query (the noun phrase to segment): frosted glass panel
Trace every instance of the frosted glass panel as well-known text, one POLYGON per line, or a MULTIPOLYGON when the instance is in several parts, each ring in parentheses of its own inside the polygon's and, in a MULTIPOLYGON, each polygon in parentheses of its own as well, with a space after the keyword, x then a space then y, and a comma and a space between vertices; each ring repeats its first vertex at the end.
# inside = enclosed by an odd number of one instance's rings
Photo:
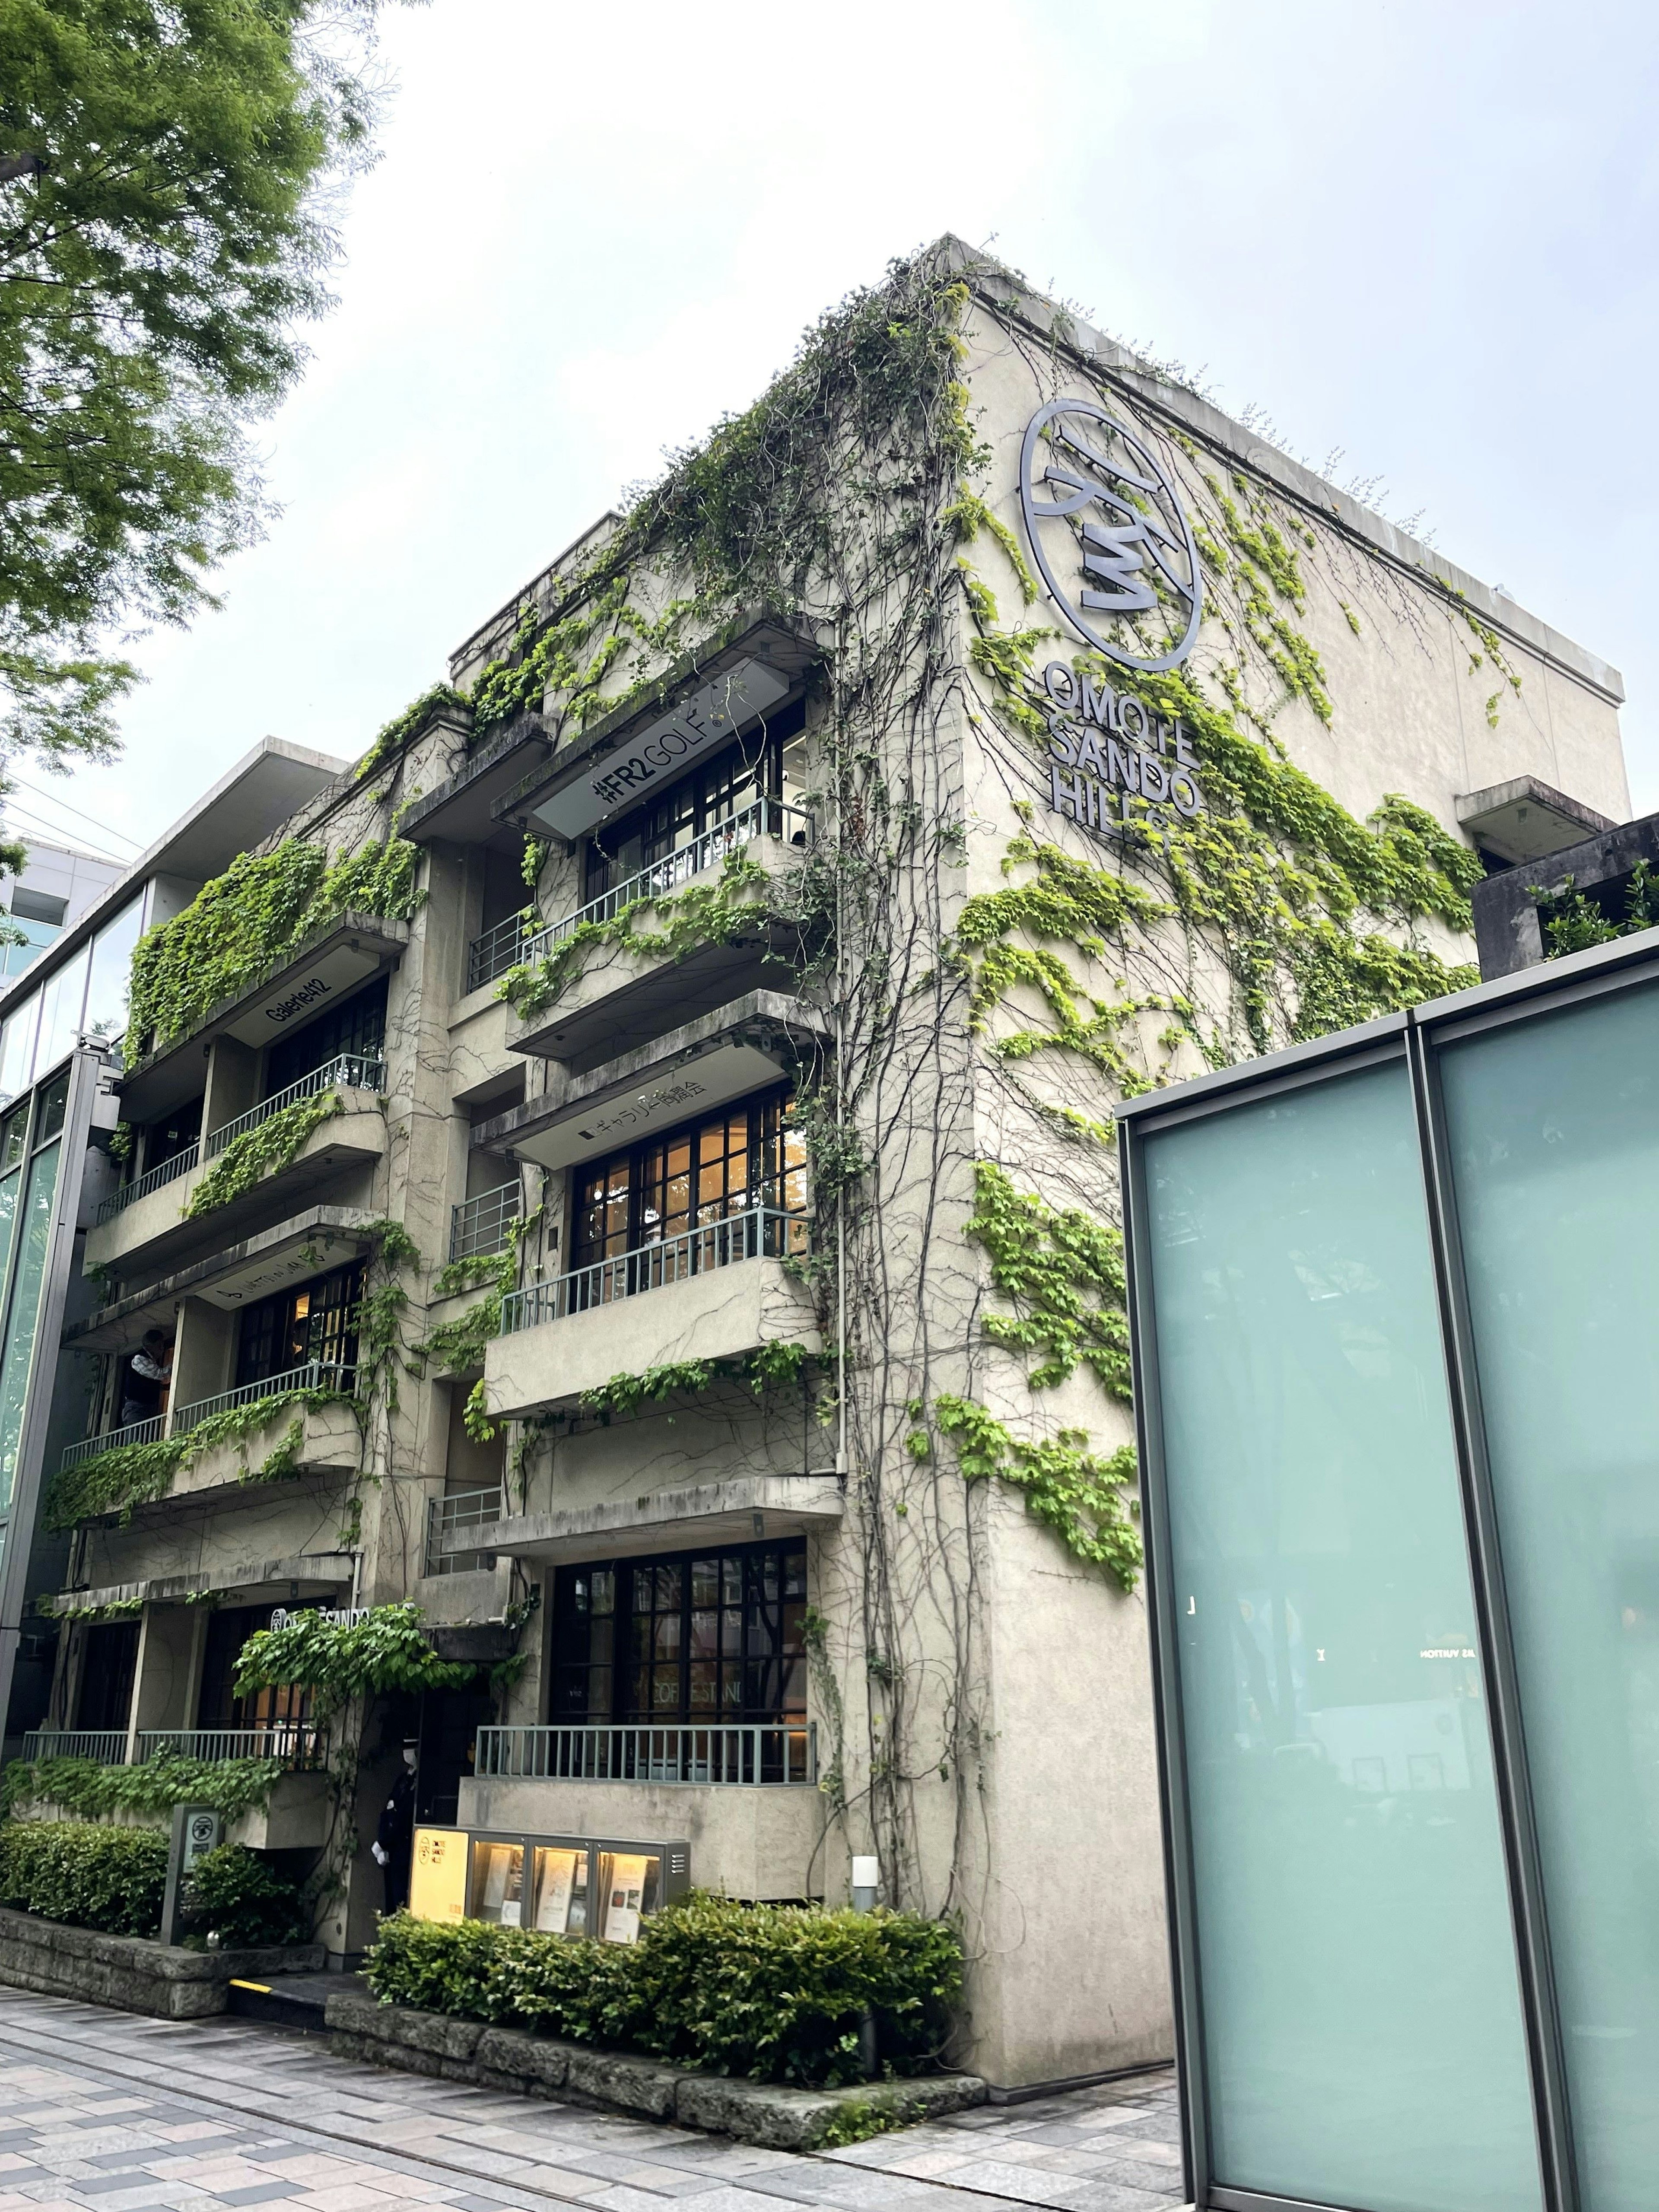
POLYGON ((1659 996, 1645 988, 1447 1047, 1441 1061, 1465 1267, 1538 1827, 1584 2212, 1650 2212, 1659 2195, 1659 996))
POLYGON ((62 1144, 56 1140, 35 1156, 29 1168, 21 1232, 18 1240, 12 1289, 6 1319, 3 1355, 0 1357, 0 1511, 9 1507, 15 1489, 20 1444, 50 1236, 62 1144))
POLYGON ((1540 2203, 1514 1951, 1415 1139, 1404 1069, 1389 1065, 1151 1134, 1145 1141, 1173 1570, 1193 1843, 1213 2179, 1218 2184, 1376 2212, 1516 2212, 1540 2203))

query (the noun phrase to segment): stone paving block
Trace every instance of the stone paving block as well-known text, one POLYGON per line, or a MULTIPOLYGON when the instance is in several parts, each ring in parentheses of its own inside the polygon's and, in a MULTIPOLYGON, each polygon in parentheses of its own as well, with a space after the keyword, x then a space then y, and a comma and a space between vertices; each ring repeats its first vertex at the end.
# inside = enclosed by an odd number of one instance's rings
POLYGON ((212 2192, 218 2201, 229 2205, 239 2206, 262 2203, 301 2194, 305 2187, 302 2183, 270 2181, 229 2190, 219 2190, 212 2192))

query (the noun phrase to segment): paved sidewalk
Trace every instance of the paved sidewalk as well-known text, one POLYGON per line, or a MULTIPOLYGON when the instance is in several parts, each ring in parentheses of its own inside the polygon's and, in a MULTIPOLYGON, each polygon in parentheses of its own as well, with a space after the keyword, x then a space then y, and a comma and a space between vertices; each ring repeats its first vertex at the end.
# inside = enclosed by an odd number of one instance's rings
POLYGON ((1066 2212, 1168 2212, 1182 2197, 1173 2080, 1164 2072, 1025 2105, 980 2109, 838 2151, 806 2156, 753 2148, 684 2130, 367 2067, 333 2057, 320 2041, 232 2020, 168 2024, 0 1987, 0 2212, 132 2212, 270 2205, 275 2212, 388 2212, 394 2203, 438 2212, 544 2212, 553 2203, 596 2208, 598 2212, 665 2212, 672 2200, 696 2198, 695 2212, 1007 2212, 1012 2203, 1066 2212))

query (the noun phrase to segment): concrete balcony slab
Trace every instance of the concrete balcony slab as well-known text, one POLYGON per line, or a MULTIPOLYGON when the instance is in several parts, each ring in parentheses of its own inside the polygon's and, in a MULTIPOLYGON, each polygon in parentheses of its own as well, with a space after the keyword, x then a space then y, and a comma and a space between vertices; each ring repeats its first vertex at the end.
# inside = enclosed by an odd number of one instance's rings
POLYGON ((234 1563, 218 1569, 144 1577, 126 1583, 59 1592, 52 1602, 59 1613, 145 1603, 180 1604, 211 1595, 228 1603, 301 1606, 335 1602, 339 1590, 350 1589, 355 1559, 349 1553, 339 1552, 234 1563))
POLYGON ((490 1550, 502 1556, 558 1563, 633 1556, 721 1543, 747 1542, 804 1534, 838 1523, 845 1512, 845 1491, 833 1473, 747 1476, 664 1490, 633 1498, 519 1515, 455 1533, 443 1540, 446 1550, 490 1550))
POLYGON ((191 1199, 220 1164, 210 1159, 137 1198, 88 1231, 84 1261, 87 1273, 100 1267, 122 1278, 154 1278, 204 1252, 231 1245, 293 1213, 304 1199, 377 1164, 388 1146, 387 1124, 375 1092, 342 1088, 340 1110, 314 1128, 290 1160, 262 1176, 249 1189, 194 1218, 188 1212, 191 1199))
POLYGON ((265 1425, 240 1442, 226 1441, 211 1448, 191 1463, 177 1469, 171 1491, 161 1504, 245 1488, 252 1480, 252 1471, 283 1443, 288 1431, 297 1424, 301 1433, 291 1467, 295 1474, 355 1474, 362 1465, 362 1437, 356 1411, 349 1402, 314 1406, 276 1399, 265 1425))
POLYGON ((266 1806, 250 1809, 227 1825, 224 1839, 259 1851, 319 1847, 327 1841, 331 1818, 331 1777, 323 1771, 289 1772, 277 1777, 266 1806))
POLYGON ((783 1261, 762 1253, 498 1338, 487 1347, 484 1369, 487 1403, 491 1415, 516 1419, 574 1406, 582 1395, 619 1375, 634 1375, 669 1362, 736 1359, 775 1342, 798 1344, 811 1355, 821 1349, 817 1318, 805 1289, 788 1272, 783 1261))
POLYGON ((147 1122, 201 1091, 204 1045, 222 1034, 252 1046, 266 1045, 289 1028, 297 1029, 320 1008, 400 959, 410 939, 407 922, 346 914, 279 956, 253 984, 214 1007, 188 1031, 135 1064, 122 1078, 123 1115, 132 1122, 147 1122))

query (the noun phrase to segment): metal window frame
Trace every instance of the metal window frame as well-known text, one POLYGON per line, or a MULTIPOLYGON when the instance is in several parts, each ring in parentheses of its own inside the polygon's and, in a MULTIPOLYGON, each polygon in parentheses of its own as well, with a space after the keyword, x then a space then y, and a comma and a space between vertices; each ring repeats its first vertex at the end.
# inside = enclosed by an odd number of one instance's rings
POLYGON ((1328 2205, 1225 2185, 1213 2174, 1204 2037, 1204 2014, 1157 1328, 1146 1226, 1149 1221, 1146 1142, 1163 1129, 1389 1063, 1401 1066, 1407 1082, 1425 1206, 1426 1231, 1493 1760, 1496 1806, 1510 1905, 1513 1953, 1530 2081, 1542 2212, 1579 2212, 1581 2199, 1542 1873, 1442 1090, 1440 1054, 1466 1039, 1573 1011, 1611 994, 1659 988, 1659 931, 1652 931, 1124 1104, 1118 1110, 1126 1274, 1146 1565, 1147 1601, 1187 2197, 1202 2212, 1333 2212, 1328 2205))

